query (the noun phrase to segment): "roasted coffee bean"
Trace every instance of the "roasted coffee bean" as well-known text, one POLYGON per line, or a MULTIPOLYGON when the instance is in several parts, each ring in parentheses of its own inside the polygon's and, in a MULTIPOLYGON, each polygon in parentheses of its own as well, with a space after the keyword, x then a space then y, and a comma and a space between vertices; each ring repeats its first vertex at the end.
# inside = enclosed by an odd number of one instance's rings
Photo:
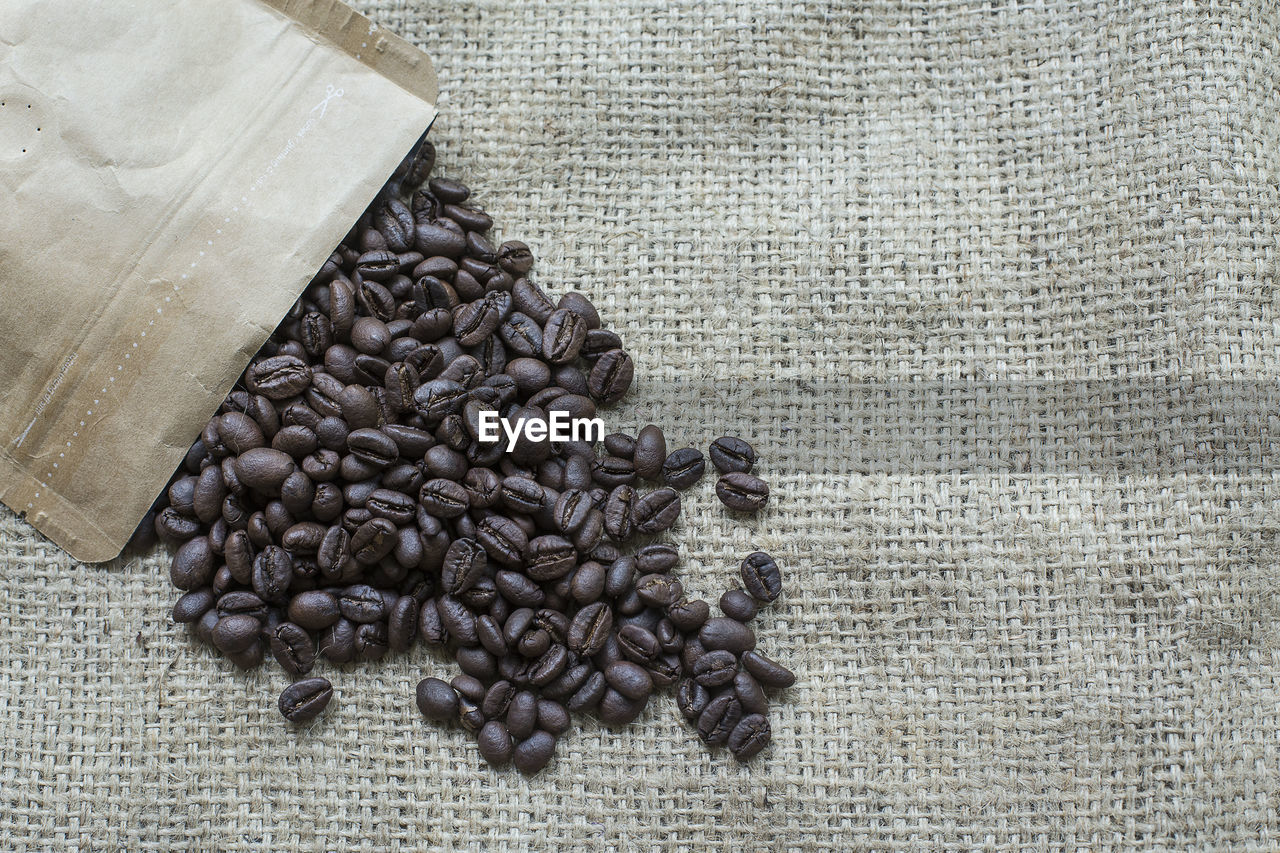
POLYGON ((185 590, 192 590, 207 586, 212 580, 215 571, 214 556, 208 538, 204 536, 198 536, 187 541, 176 552, 171 563, 170 578, 175 587, 185 590))
POLYGON ((742 717, 741 706, 732 693, 724 693, 711 700, 698 718, 697 727, 699 735, 703 741, 710 745, 726 744, 730 735, 742 717))
POLYGON ((755 617, 758 605, 753 597, 743 590, 737 589, 727 590, 722 596, 719 603, 721 611, 725 616, 742 623, 746 623, 755 617))
POLYGON ((577 562, 577 552, 571 543, 559 536, 548 535, 535 538, 529 542, 525 555, 525 572, 533 581, 544 582, 562 577, 574 568, 577 562))
POLYGON ((512 761, 517 770, 526 775, 533 775, 543 769, 551 760, 554 755, 556 744, 556 737, 549 732, 538 730, 515 746, 512 761))
POLYGON ((507 601, 518 607, 536 607, 541 606, 545 599, 545 594, 538 585, 521 573, 509 570, 500 570, 495 575, 494 580, 498 590, 507 601))
POLYGON ((403 651, 411 647, 417 636, 418 628, 419 604, 412 595, 404 595, 397 598, 389 610, 387 626, 389 649, 396 651, 403 651))
POLYGON ((362 427, 351 432, 347 439, 347 447, 351 454, 357 458, 380 470, 391 466, 399 456, 400 451, 393 439, 383 431, 369 427, 362 427))
POLYGON ((603 512, 604 527, 609 536, 619 543, 631 538, 635 531, 635 508, 638 495, 632 486, 623 484, 616 487, 611 491, 603 512))
POLYGON ((522 739, 529 737, 536 729, 538 721, 538 699, 536 694, 528 690, 518 691, 512 699, 506 713, 506 724, 513 738, 522 739))
POLYGON ((634 557, 626 556, 615 560, 610 566, 606 575, 604 594, 610 598, 618 598, 624 595, 632 586, 636 576, 636 561, 634 557))
POLYGON ((319 590, 311 590, 298 593, 293 597, 288 606, 288 619, 308 630, 319 630, 329 627, 341 617, 341 611, 336 597, 327 591, 319 590))
POLYGON ((611 455, 629 459, 633 458, 636 446, 636 438, 624 433, 612 433, 604 437, 604 448, 611 455))
POLYGON ((574 601, 580 605, 590 604, 599 600, 604 592, 606 577, 606 571, 600 563, 593 560, 581 564, 573 574, 570 589, 570 594, 574 601))
POLYGON ((740 572, 744 585, 753 598, 763 603, 768 603, 777 599, 782 589, 782 580, 780 570, 773 558, 763 552, 754 552, 742 561, 740 572))
POLYGON ((498 720, 488 720, 480 730, 477 736, 477 747, 482 757, 491 765, 500 766, 507 764, 511 760, 514 748, 512 738, 503 722, 498 720))
POLYGON ((354 639, 354 651, 357 660, 379 660, 385 655, 389 648, 389 643, 386 622, 376 622, 372 623, 360 624, 356 627, 354 639))
POLYGON ((319 644, 319 651, 326 659, 334 663, 347 663, 355 657, 355 624, 343 618, 339 619, 321 633, 319 644))
POLYGON ((562 645, 556 644, 549 647, 535 662, 529 674, 529 679, 532 684, 541 687, 551 683, 565 671, 569 664, 569 656, 566 647, 562 645))
POLYGON ((421 680, 416 687, 416 704, 426 719, 446 721, 456 718, 459 705, 458 696, 453 687, 439 678, 429 677, 421 680))
POLYGON ((441 573, 441 582, 446 592, 456 595, 472 587, 482 578, 487 567, 487 556, 482 547, 474 539, 458 539, 451 544, 446 552, 441 573))
POLYGON ((707 689, 692 679, 685 679, 680 682, 677 692, 677 705, 683 717, 690 722, 696 722, 710 701, 711 696, 707 689))
POLYGON ((592 508, 591 502, 587 492, 576 488, 570 488, 561 493, 556 502, 553 512, 556 525, 561 532, 571 534, 581 528, 592 508))
POLYGON ((766 717, 759 713, 750 713, 739 721, 727 738, 727 746, 738 761, 746 761, 761 751, 771 741, 771 727, 766 717))
POLYGON ((754 634, 748 626, 731 618, 725 617, 715 617, 706 621, 699 631, 699 640, 707 650, 727 650, 735 655, 754 649, 756 640, 754 634))
POLYGON ((591 471, 593 480, 606 488, 611 489, 621 485, 628 485, 634 482, 636 478, 635 467, 631 460, 618 457, 608 456, 593 463, 591 471))
POLYGON ((469 494, 462 484, 446 478, 435 478, 423 483, 419 493, 419 501, 428 512, 440 518, 455 518, 466 512, 469 507, 469 494))
POLYGON ((767 483, 751 474, 740 472, 732 472, 722 476, 716 484, 716 493, 721 502, 730 509, 742 512, 758 512, 767 502, 769 491, 767 483))
POLYGON ((446 594, 437 598, 437 608, 442 622, 450 637, 463 646, 477 646, 479 641, 477 632, 475 616, 465 604, 455 597, 446 594))
POLYGON ((737 671, 737 658, 733 653, 725 650, 708 651, 697 658, 693 665, 693 675, 696 681, 704 686, 709 688, 721 686, 732 681, 737 671))
POLYGON ((768 687, 785 688, 792 686, 795 682, 795 675, 784 666, 753 650, 744 652, 741 656, 741 661, 744 668, 749 673, 761 684, 768 687))
POLYGON ((642 574, 665 573, 675 567, 679 560, 679 551, 675 546, 663 543, 655 543, 641 548, 636 552, 635 557, 638 569, 642 574))
POLYGON ((534 261, 533 255, 530 249, 525 243, 518 241, 506 241, 498 248, 497 255, 498 262, 503 269, 514 276, 523 276, 532 269, 534 261))
POLYGON ((680 495, 674 488, 662 487, 640 497, 635 503, 634 512, 635 529, 642 534, 655 534, 666 530, 673 526, 680 513, 681 507, 680 495))
POLYGON ((709 452, 712 462, 719 472, 725 474, 735 472, 750 473, 756 461, 756 454, 751 445, 739 438, 728 436, 717 438, 710 446, 709 452))
POLYGON ((585 341, 587 330, 587 326, 580 314, 561 309, 552 312, 545 322, 542 333, 543 355, 551 364, 565 364, 577 358, 585 341))
POLYGON ((366 566, 375 565, 392 551, 397 541, 397 530, 393 523, 383 518, 373 518, 362 523, 351 536, 350 549, 356 563, 366 566))
POLYGON ((261 447, 250 449, 236 458, 235 471, 238 480, 246 486, 264 493, 277 494, 284 481, 296 470, 296 464, 287 453, 270 448, 261 447))
POLYGON ((569 730, 571 723, 569 715, 565 707, 557 701, 546 699, 537 699, 536 704, 536 727, 557 736, 561 735, 569 730))
POLYGON ((622 339, 614 332, 602 329, 590 329, 587 334, 581 354, 584 359, 591 360, 597 358, 605 352, 622 347, 622 339))
POLYGON ((630 661, 619 661, 610 665, 605 671, 605 677, 611 687, 624 696, 633 700, 639 700, 647 698, 653 691, 653 682, 648 672, 642 667, 630 661))
POLYGON ((605 403, 614 403, 620 400, 629 388, 633 379, 634 367, 631 357, 622 349, 614 349, 603 353, 592 368, 588 380, 589 391, 592 398, 605 403))
POLYGON ((290 622, 283 622, 275 627, 269 634, 269 644, 273 655, 279 664, 290 674, 296 676, 305 674, 312 669, 316 655, 316 645, 307 631, 300 626, 290 622))
POLYGON ((257 361, 250 365, 245 374, 246 385, 251 392, 262 395, 272 400, 283 400, 300 394, 311 382, 312 370, 302 359, 289 355, 280 355, 257 361))
POLYGON ((510 704, 518 692, 518 688, 510 682, 505 680, 499 680, 488 688, 481 703, 481 708, 487 719, 496 719, 505 715, 510 704))
POLYGON ((184 594, 173 606, 171 617, 175 623, 195 623, 215 605, 215 594, 210 588, 206 587, 184 594))
POLYGON ((637 475, 646 480, 658 479, 667 454, 665 437, 660 427, 649 423, 638 433, 632 457, 637 475))
POLYGON ((705 469, 705 460, 701 452, 694 448, 687 447, 676 450, 667 457, 662 466, 662 479, 666 485, 681 490, 687 489, 698 482, 703 476, 705 469))
POLYGON ((497 672, 497 662, 491 654, 481 647, 477 645, 458 649, 455 653, 456 661, 463 672, 486 681, 492 680, 497 672))
POLYGON ((660 574, 643 575, 636 581, 635 588, 636 594, 645 605, 657 608, 669 608, 683 597, 683 587, 679 580, 670 575, 660 574))
POLYGON ((277 546, 268 546, 259 553, 254 562, 252 577, 252 585, 255 593, 265 601, 280 603, 285 600, 293 575, 293 561, 285 550, 277 546))
POLYGON ((418 629, 420 637, 429 645, 437 646, 444 645, 449 639, 448 632, 440 616, 436 599, 432 598, 425 601, 420 607, 418 629))
POLYGON ((278 702, 280 713, 291 723, 302 723, 310 721, 323 712, 333 697, 333 687, 327 679, 320 677, 315 677, 301 680, 290 685, 282 692, 278 702))
POLYGON ((251 616, 242 614, 233 614, 220 618, 212 632, 212 641, 217 648, 226 654, 232 654, 245 651, 258 639, 261 628, 259 620, 251 616))
POLYGON ((628 724, 638 718, 643 711, 647 703, 647 696, 639 699, 631 699, 611 687, 607 687, 600 699, 596 711, 601 721, 605 724, 611 726, 620 726, 628 724))
POLYGON ((745 713, 766 714, 768 709, 768 701, 760 684, 749 672, 739 671, 735 676, 733 682, 734 693, 745 713))
POLYGON ((623 655, 634 662, 646 665, 656 659, 663 652, 656 636, 641 625, 633 624, 627 624, 619 629, 617 633, 617 639, 623 655))
POLYGON ((501 516, 491 516, 483 520, 477 527, 477 538, 479 542, 492 559, 506 566, 518 567, 522 564, 528 545, 528 535, 511 519, 501 516))
POLYGON ((570 649, 583 656, 595 655, 604 645, 612 628, 613 621, 611 609, 601 601, 585 606, 578 610, 569 627, 567 641, 570 649))
POLYGON ((609 688, 603 672, 598 671, 591 674, 578 690, 574 692, 566 703, 567 709, 573 712, 588 711, 596 708, 609 688))

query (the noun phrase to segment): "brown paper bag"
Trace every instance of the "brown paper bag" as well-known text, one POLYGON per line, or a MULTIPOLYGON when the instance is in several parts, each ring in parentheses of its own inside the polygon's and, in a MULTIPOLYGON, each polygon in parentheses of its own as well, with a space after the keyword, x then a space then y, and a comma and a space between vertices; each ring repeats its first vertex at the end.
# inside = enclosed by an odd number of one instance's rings
POLYGON ((251 357, 435 115, 436 81, 428 57, 334 0, 111 0, 8 0, 0 6, 0 367, 0 499, 79 560, 98 561, 115 557, 251 357))

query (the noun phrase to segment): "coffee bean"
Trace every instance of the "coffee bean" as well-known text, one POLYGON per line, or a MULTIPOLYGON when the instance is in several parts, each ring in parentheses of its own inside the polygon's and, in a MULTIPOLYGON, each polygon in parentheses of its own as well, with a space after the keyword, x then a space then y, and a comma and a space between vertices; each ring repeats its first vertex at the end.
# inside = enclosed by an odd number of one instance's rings
POLYGON ((513 738, 519 740, 527 738, 534 733, 538 720, 538 700, 536 694, 528 690, 523 690, 516 693, 509 705, 506 715, 506 723, 509 731, 513 738))
POLYGON ((184 594, 175 604, 172 610, 172 620, 177 623, 194 623, 215 605, 215 595, 210 588, 206 587, 184 594))
POLYGON ((693 676, 698 683, 709 688, 721 686, 732 681, 737 671, 737 658, 733 653, 726 650, 708 651, 697 659, 693 666, 693 676))
POLYGON ((612 628, 613 621, 611 609, 601 601, 581 608, 570 623, 567 639, 569 648, 581 655, 588 656, 596 654, 603 646, 612 628))
POLYGON ((605 677, 611 687, 629 699, 638 700, 645 698, 653 692, 653 682, 648 672, 642 667, 630 661, 620 661, 612 664, 605 670, 605 677))
POLYGON ((724 693, 712 699, 698 718, 697 727, 699 735, 708 745, 717 745, 726 743, 730 735, 742 717, 741 707, 736 698, 730 693, 724 693))
POLYGON ((667 530, 674 524, 680 513, 681 507, 680 495, 674 488, 662 487, 646 494, 636 501, 634 511, 635 529, 642 534, 654 534, 667 530))
POLYGON ((477 746, 482 757, 490 764, 496 766, 503 766, 511 760, 513 752, 513 741, 504 723, 498 720, 490 720, 483 725, 477 736, 477 746))
POLYGON ((742 561, 740 572, 744 585, 753 598, 763 603, 768 603, 776 600, 782 590, 782 580, 780 571, 774 559, 764 552, 754 552, 742 561))
POLYGON ((606 688, 597 706, 597 713, 600 719, 604 724, 617 727, 628 724, 638 718, 646 706, 647 702, 647 697, 632 699, 611 688, 606 688))
POLYGON ((742 623, 747 622, 754 618, 757 612, 757 604, 754 598, 744 591, 739 589, 734 589, 725 592, 721 597, 719 604, 721 609, 725 616, 742 623))
POLYGON ((417 636, 418 630, 419 604, 412 595, 403 595, 396 599, 389 611, 387 623, 388 644, 391 650, 404 651, 411 647, 417 636))
POLYGON ((714 465, 718 471, 725 474, 735 472, 750 473, 756 461, 756 453, 750 444, 737 437, 724 436, 713 441, 709 449, 709 454, 714 465))
POLYGON ((728 617, 716 617, 708 620, 699 631, 699 640, 707 650, 725 649, 736 655, 755 648, 755 636, 749 627, 740 622, 728 617))
POLYGON ((740 671, 734 676, 733 683, 734 693, 745 713, 752 714, 766 714, 768 709, 768 701, 760 684, 749 672, 740 671))
POLYGON ((288 673, 295 676, 306 674, 312 669, 316 655, 316 645, 307 631, 298 625, 290 622, 283 622, 272 630, 269 636, 269 643, 273 656, 288 673))
POLYGON ((761 751, 771 741, 771 728, 767 719, 761 713, 752 713, 741 718, 727 738, 727 746, 738 761, 746 761, 761 751))
POLYGON ((687 721, 696 722, 712 698, 706 688, 692 679, 685 679, 680 682, 677 692, 677 705, 682 715, 687 721))
POLYGON ((281 355, 259 360, 250 365, 245 374, 246 384, 250 391, 264 396, 272 400, 283 400, 300 394, 311 382, 312 368, 299 358, 289 355, 281 355))
POLYGON ((656 480, 662 472, 662 467, 667 455, 665 436, 660 427, 650 424, 642 428, 638 434, 633 453, 633 459, 637 475, 646 480, 656 480))
POLYGON ((417 682, 417 708, 427 720, 451 720, 458 715, 458 694, 444 680, 427 678, 417 682))
POLYGON ((174 555, 170 570, 170 578, 175 587, 185 590, 197 589, 208 585, 214 574, 214 556, 207 537, 201 536, 191 539, 183 544, 174 555))
POLYGON ((717 496, 725 506, 735 511, 748 512, 755 512, 761 509, 767 502, 769 490, 764 481, 753 475, 741 472, 732 472, 722 476, 717 483, 716 488, 717 496))
MULTIPOLYGON (((705 473, 705 457, 693 447, 668 453, 662 428, 650 423, 636 436, 608 435, 602 458, 593 442, 481 436, 489 412, 513 421, 597 417, 597 405, 618 402, 634 379, 634 362, 584 294, 568 293, 554 301, 529 277, 533 255, 522 242, 490 243, 491 218, 467 202, 465 185, 429 175, 435 149, 427 142, 406 160, 264 346, 194 445, 152 515, 154 531, 177 548, 171 578, 184 591, 172 614, 242 668, 258 665, 267 646, 287 672, 305 674, 318 654, 338 664, 409 649, 416 638, 451 651, 462 673, 450 684, 429 677, 418 684, 418 706, 429 719, 457 719, 476 736, 485 759, 534 773, 549 761, 573 711, 594 710, 608 726, 636 719, 652 693, 685 677, 677 698, 684 716, 698 721, 703 739, 725 743, 743 715, 762 715, 733 739, 734 754, 752 755, 768 737, 763 688, 794 682, 791 672, 758 654, 746 622, 781 590, 776 564, 758 552, 743 562, 744 586, 720 599, 725 618, 711 619, 706 601, 684 599, 675 546, 655 542, 624 556, 625 542, 670 529, 680 515, 680 494, 705 473), (641 496, 633 484, 660 478, 663 486, 641 496)), ((749 473, 756 455, 745 442, 727 437, 712 443, 711 460, 725 473, 716 492, 731 508, 759 508, 769 490, 749 473)), ((282 714, 301 721, 319 712, 333 692, 305 681, 281 697, 282 714)))
POLYGON ((556 309, 547 319, 542 331, 543 356, 552 364, 565 364, 577 358, 585 341, 587 330, 587 324, 579 314, 562 309, 556 309))
POLYGON ((659 574, 642 575, 636 582, 635 587, 636 593, 642 602, 646 605, 657 608, 667 608, 673 605, 683 597, 683 587, 679 580, 669 575, 659 574))
POLYGON ((784 666, 753 650, 744 652, 741 656, 742 665, 760 684, 771 687, 780 688, 786 688, 792 686, 795 682, 795 675, 784 666))
POLYGON ((355 657, 355 638, 356 628, 355 624, 343 618, 342 617, 322 632, 319 643, 319 652, 328 660, 334 663, 347 663, 355 657))
POLYGON ((310 721, 323 712, 333 697, 333 687, 327 679, 320 677, 314 677, 295 682, 287 687, 280 696, 278 706, 283 717, 293 723, 302 723, 310 721))
POLYGON ((613 433, 604 437, 604 447, 610 455, 628 459, 633 458, 636 446, 636 438, 624 433, 613 433))
POLYGON ((556 744, 556 737, 548 732, 539 730, 523 741, 516 745, 513 755, 513 763, 520 772, 526 775, 533 775, 543 769, 550 761, 554 755, 556 744))
POLYGON ((257 641, 261 628, 261 623, 252 616, 236 614, 221 618, 213 629, 212 638, 214 645, 221 651, 228 654, 244 651, 257 641))
POLYGON ((603 353, 592 368, 588 380, 588 388, 592 398, 605 403, 615 403, 623 397, 630 386, 634 375, 634 367, 631 357, 622 349, 614 349, 603 353))

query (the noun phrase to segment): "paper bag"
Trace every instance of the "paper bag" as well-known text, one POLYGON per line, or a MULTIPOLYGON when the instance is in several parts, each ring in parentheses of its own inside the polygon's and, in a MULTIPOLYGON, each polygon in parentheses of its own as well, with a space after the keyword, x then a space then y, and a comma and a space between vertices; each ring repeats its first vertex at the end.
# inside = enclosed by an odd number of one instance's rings
POLYGON ((115 557, 253 354, 435 116, 436 82, 428 57, 338 2, 287 0, 8 0, 0 6, 0 333, 0 499, 79 560, 98 561, 115 557))

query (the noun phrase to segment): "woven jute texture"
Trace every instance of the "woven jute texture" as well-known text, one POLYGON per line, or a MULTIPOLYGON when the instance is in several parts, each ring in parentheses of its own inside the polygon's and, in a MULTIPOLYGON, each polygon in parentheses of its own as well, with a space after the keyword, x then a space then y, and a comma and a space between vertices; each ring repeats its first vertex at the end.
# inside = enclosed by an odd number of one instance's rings
POLYGON ((165 556, 80 566, 6 512, 0 524, 0 848, 64 850, 373 850, 397 847, 491 850, 931 850, 1276 849, 1280 844, 1280 620, 1274 384, 1280 376, 1280 323, 1275 294, 1280 110, 1276 11, 1243 2, 786 2, 361 2, 361 10, 424 47, 436 60, 446 95, 435 131, 443 172, 469 182, 506 235, 532 244, 546 288, 587 292, 637 357, 634 394, 606 416, 612 429, 662 423, 674 448, 734 432, 756 444, 773 498, 756 520, 729 517, 715 501, 710 477, 686 495, 681 574, 692 593, 718 597, 749 550, 774 552, 787 574, 786 594, 755 623, 762 650, 796 669, 798 684, 775 698, 773 746, 746 767, 699 744, 666 698, 619 732, 586 719, 535 779, 483 767, 468 735, 423 722, 411 698, 421 676, 453 674, 449 661, 422 648, 376 665, 324 668, 340 695, 325 717, 300 731, 283 724, 273 705, 287 678, 274 666, 243 675, 171 624, 165 556), (1185 394, 1161 380, 1192 380, 1185 394))

